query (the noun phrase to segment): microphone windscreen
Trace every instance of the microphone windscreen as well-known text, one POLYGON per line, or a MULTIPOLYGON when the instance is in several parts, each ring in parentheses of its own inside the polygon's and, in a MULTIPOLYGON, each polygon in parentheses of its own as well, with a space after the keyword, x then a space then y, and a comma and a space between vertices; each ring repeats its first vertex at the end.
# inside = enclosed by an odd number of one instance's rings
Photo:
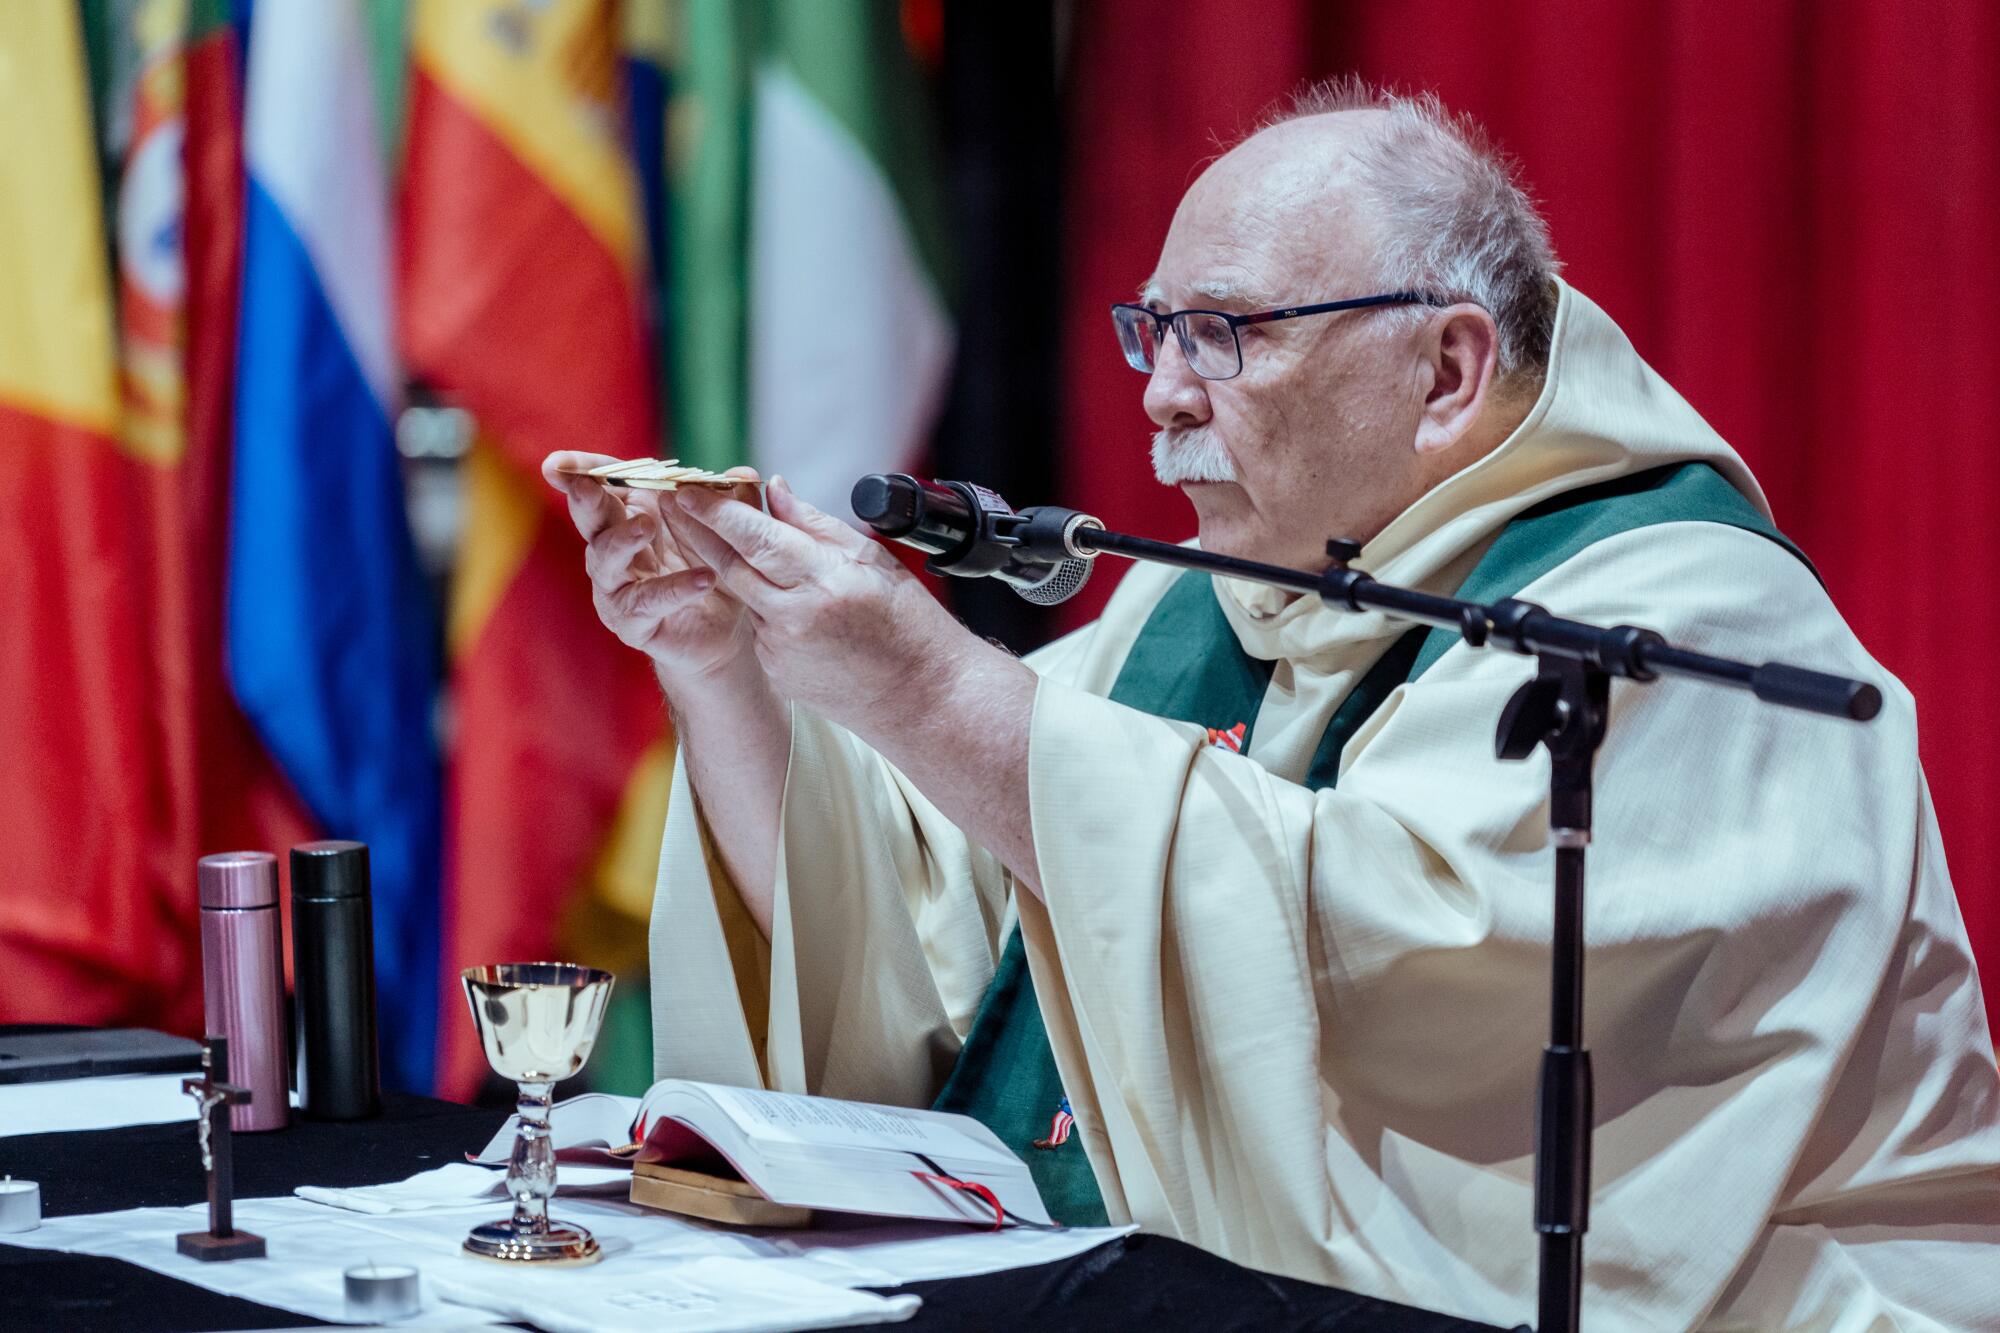
POLYGON ((1082 589, 1092 573, 1094 561, 1071 557, 1052 567, 1049 577, 1031 585, 1013 584, 1018 595, 1034 605, 1051 606, 1066 601, 1082 589))

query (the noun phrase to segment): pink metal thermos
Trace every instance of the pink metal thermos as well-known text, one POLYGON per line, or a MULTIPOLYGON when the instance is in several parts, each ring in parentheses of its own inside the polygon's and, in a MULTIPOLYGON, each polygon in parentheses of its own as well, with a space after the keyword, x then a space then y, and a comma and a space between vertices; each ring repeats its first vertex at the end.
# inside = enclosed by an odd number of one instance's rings
POLYGON ((198 865, 206 1031, 228 1038, 229 1083, 250 1089, 252 1101, 231 1107, 231 1128, 238 1132, 283 1129, 289 1122, 287 1038, 283 1005, 283 982, 277 858, 267 852, 233 852, 202 857, 198 865))

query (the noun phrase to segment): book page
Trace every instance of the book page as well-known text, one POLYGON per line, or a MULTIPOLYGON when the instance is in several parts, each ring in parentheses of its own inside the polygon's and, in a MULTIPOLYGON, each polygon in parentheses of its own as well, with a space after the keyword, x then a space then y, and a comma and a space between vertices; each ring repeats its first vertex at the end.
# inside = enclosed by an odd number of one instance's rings
POLYGON ((763 1140, 820 1146, 836 1146, 913 1151, 962 1159, 999 1160, 990 1146, 962 1132, 955 1124, 936 1113, 718 1085, 704 1085, 704 1091, 749 1134, 763 1140))

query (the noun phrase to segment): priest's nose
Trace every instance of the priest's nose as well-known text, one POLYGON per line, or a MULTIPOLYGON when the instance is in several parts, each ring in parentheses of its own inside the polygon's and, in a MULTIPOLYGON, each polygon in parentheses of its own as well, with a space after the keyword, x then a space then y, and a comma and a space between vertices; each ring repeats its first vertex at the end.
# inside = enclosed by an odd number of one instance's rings
POLYGON ((1162 427, 1190 427, 1206 423, 1212 415, 1205 381, 1190 368, 1176 338, 1168 337, 1162 340, 1154 362, 1154 369, 1148 377, 1144 398, 1145 411, 1155 424, 1162 427))

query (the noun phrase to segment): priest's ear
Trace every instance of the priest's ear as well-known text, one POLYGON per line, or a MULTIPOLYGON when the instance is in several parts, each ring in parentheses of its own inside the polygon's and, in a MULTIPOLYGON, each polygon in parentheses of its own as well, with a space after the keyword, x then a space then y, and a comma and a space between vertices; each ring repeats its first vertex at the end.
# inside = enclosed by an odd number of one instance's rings
POLYGON ((1462 302, 1442 309, 1428 322, 1418 340, 1419 384, 1424 396, 1413 447, 1420 455, 1448 452, 1471 432, 1493 396, 1498 363, 1499 335, 1493 315, 1480 306, 1462 302))

